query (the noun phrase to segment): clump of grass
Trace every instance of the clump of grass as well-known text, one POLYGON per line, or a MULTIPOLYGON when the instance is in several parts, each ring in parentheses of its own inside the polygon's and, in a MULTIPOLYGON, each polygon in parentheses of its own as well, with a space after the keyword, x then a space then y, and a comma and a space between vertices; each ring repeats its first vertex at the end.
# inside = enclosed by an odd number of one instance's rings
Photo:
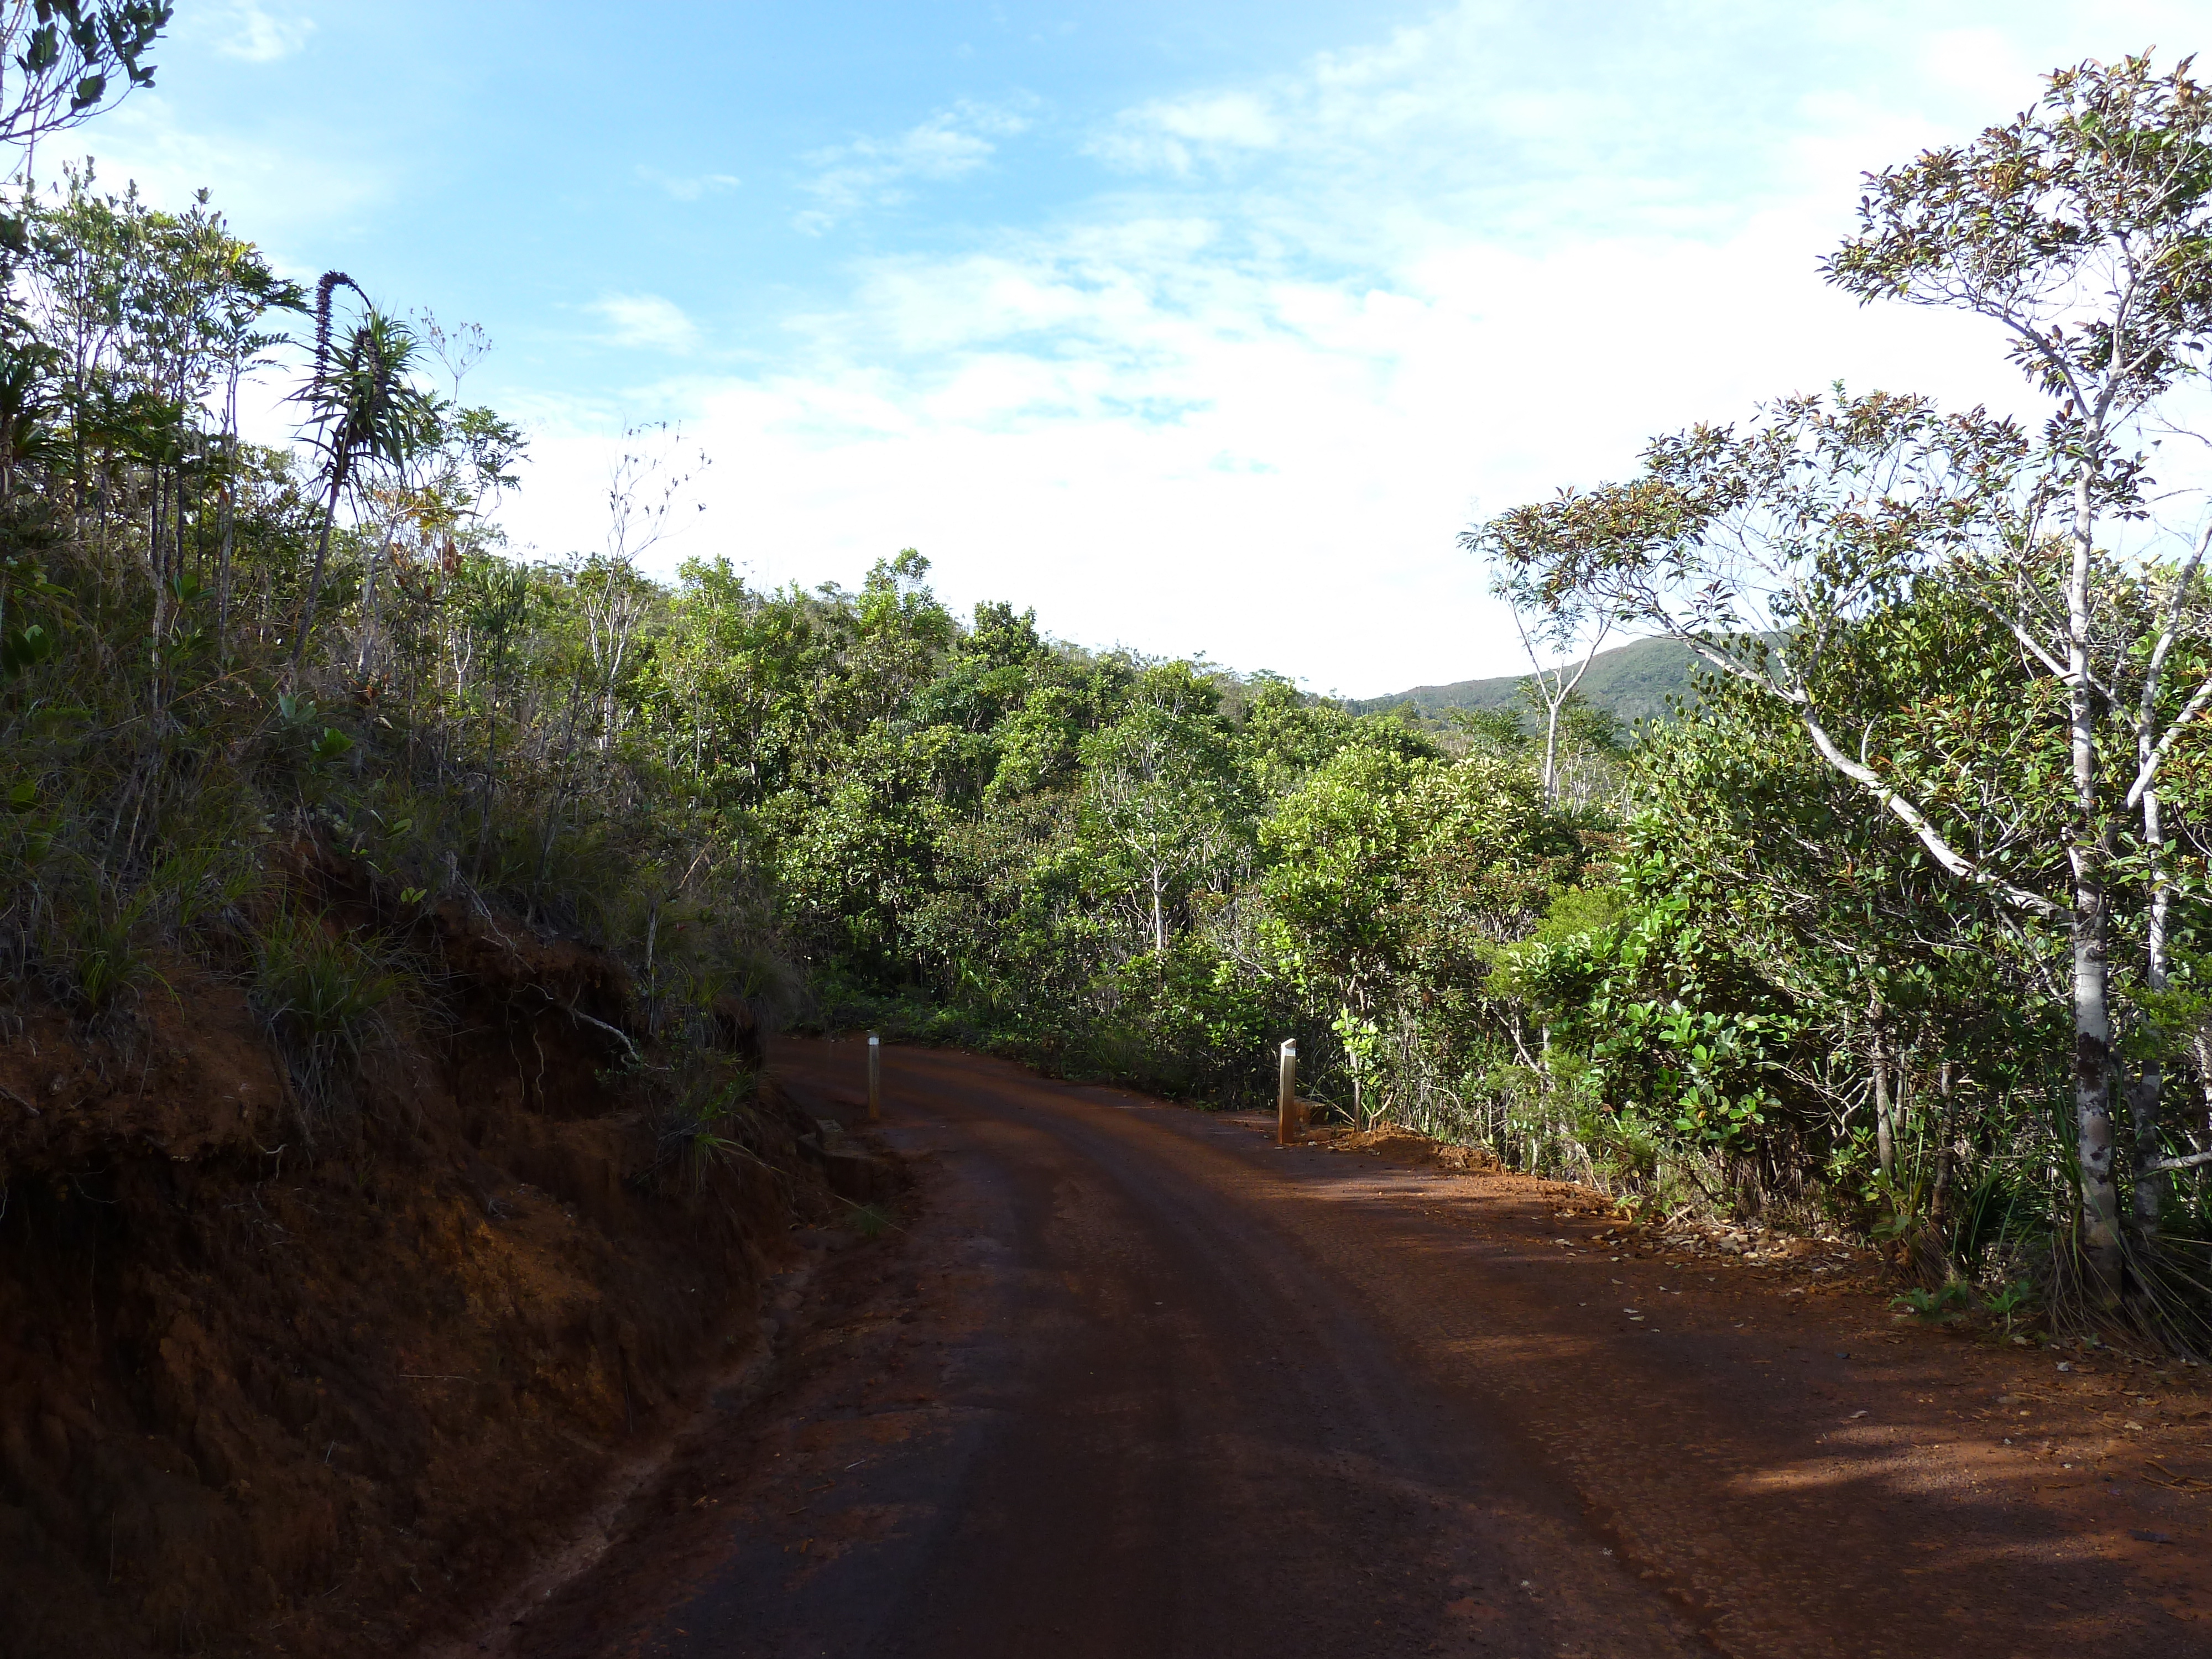
POLYGON ((158 956, 206 942, 211 924, 234 914, 234 907, 258 880, 252 864, 222 846, 194 843, 172 853, 140 874, 132 888, 98 871, 79 870, 52 888, 27 882, 15 890, 11 910, 35 921, 15 937, 19 952, 40 930, 47 934, 44 975, 49 986, 94 1018, 126 1008, 134 992, 161 977, 155 966, 158 956))
POLYGON ((403 978, 387 960, 357 939, 329 929, 320 920, 284 913, 256 937, 250 1000, 283 1052, 301 1104, 303 1130, 309 1141, 331 1122, 350 1094, 349 1082, 365 1053, 386 1033, 384 1010, 402 990, 403 978))
POLYGON ((671 1094, 656 1120, 653 1158, 635 1179, 642 1186, 685 1185, 695 1195, 703 1189, 717 1164, 743 1160, 771 1169, 757 1150, 761 1120, 752 1104, 758 1080, 750 1070, 705 1062, 695 1066, 690 1078, 671 1094))
POLYGON ((153 977, 152 962, 137 939, 140 906, 125 906, 119 913, 94 908, 79 915, 71 928, 70 962, 76 997, 86 1012, 96 1017, 110 1011, 126 995, 153 977))

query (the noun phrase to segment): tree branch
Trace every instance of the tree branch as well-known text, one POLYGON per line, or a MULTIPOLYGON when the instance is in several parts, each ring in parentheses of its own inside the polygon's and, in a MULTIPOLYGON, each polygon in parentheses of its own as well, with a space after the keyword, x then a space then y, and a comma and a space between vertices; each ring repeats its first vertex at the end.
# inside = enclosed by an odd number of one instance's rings
POLYGON ((583 1012, 575 1006, 556 1004, 576 1020, 595 1027, 610 1034, 621 1042, 633 1060, 641 1066, 646 1065, 643 1055, 629 1035, 615 1025, 583 1012))
POLYGON ((1879 805, 1899 819, 1948 873, 1972 885, 1985 888, 2013 905, 2040 917, 2055 917, 2063 913, 2054 902, 1996 877, 1950 844, 1917 805, 1887 784, 1869 767, 1850 758, 1835 743, 1813 713, 1809 695, 1801 684, 1785 688, 1740 665, 1703 640, 1669 629, 1671 634, 1717 668, 1756 686, 1790 706, 1817 752, 1836 771, 1874 797, 1879 805))
POLYGON ((2212 700, 2212 677, 2209 677, 2198 687, 2185 708, 2142 763, 2137 777, 2126 799, 2125 807, 2131 810, 2137 805, 2154 779, 2160 763, 2183 732, 2212 700))
POLYGON ((2055 678, 2063 682, 2070 678, 2069 672, 2039 641, 2034 639, 2016 619, 2005 618, 2006 624, 2021 646, 2055 678))
POLYGON ((2165 661, 2179 635, 2181 613, 2209 546, 2212 548, 2212 522, 2209 524, 2179 573, 2160 622, 2160 635, 2146 670, 2139 708, 2138 740, 2148 743, 2154 718, 2154 705, 2165 661))
POLYGON ((2142 1172, 2147 1174, 2168 1173, 2212 1164, 2212 1150, 2184 1156, 2163 1159, 2148 1165, 2142 1172))
POLYGON ((2011 903, 2039 916, 2052 917, 2060 914, 2059 906, 1992 874, 1952 847, 1916 805, 1885 782, 1869 768, 1853 761, 1838 748, 1814 716, 1808 702, 1797 703, 1799 722, 1829 765, 1865 790, 1911 832, 1939 865, 1954 877, 1992 891, 2011 903))

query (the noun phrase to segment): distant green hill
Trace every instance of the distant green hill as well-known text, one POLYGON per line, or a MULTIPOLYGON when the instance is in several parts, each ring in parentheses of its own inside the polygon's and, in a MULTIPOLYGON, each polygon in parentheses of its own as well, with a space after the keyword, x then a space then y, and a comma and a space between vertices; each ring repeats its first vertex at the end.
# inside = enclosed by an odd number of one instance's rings
MULTIPOLYGON (((1604 652, 1595 658, 1577 688, 1592 704, 1608 712, 1625 725, 1667 714, 1668 697, 1689 698, 1694 659, 1686 647, 1668 639, 1646 639, 1604 652)), ((1358 714, 1383 713, 1410 702, 1425 724, 1439 722, 1447 709, 1495 708, 1516 705, 1526 673, 1415 688, 1407 691, 1373 698, 1346 700, 1346 707, 1358 714)))

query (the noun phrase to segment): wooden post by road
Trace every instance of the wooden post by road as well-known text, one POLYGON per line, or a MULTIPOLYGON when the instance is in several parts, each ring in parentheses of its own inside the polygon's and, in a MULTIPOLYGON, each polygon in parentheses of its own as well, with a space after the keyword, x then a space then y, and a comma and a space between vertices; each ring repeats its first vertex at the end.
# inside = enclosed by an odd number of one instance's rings
POLYGON ((1284 1041, 1280 1048, 1278 1125, 1278 1146, 1288 1146, 1303 1138, 1296 1090, 1297 1071, 1297 1053, 1295 1039, 1284 1041))
POLYGON ((880 1121, 880 1042, 878 1034, 870 1032, 867 1036, 867 1114, 869 1122, 880 1121))

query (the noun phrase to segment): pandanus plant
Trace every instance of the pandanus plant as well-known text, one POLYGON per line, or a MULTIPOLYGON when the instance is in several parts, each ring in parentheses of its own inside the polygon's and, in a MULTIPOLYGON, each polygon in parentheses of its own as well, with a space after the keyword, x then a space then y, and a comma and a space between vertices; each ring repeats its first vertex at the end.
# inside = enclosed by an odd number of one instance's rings
POLYGON ((291 659, 291 676, 296 678, 315 616, 338 502, 364 459, 401 465, 424 442, 434 441, 443 409, 439 400, 414 384, 410 374, 418 352, 417 340, 404 324, 379 312, 349 276, 333 270, 324 275, 317 287, 314 367, 309 382, 295 397, 310 412, 314 446, 323 455, 324 511, 307 592, 303 598, 291 659), (363 316, 337 343, 332 341, 331 306, 338 287, 351 289, 363 301, 363 316))

